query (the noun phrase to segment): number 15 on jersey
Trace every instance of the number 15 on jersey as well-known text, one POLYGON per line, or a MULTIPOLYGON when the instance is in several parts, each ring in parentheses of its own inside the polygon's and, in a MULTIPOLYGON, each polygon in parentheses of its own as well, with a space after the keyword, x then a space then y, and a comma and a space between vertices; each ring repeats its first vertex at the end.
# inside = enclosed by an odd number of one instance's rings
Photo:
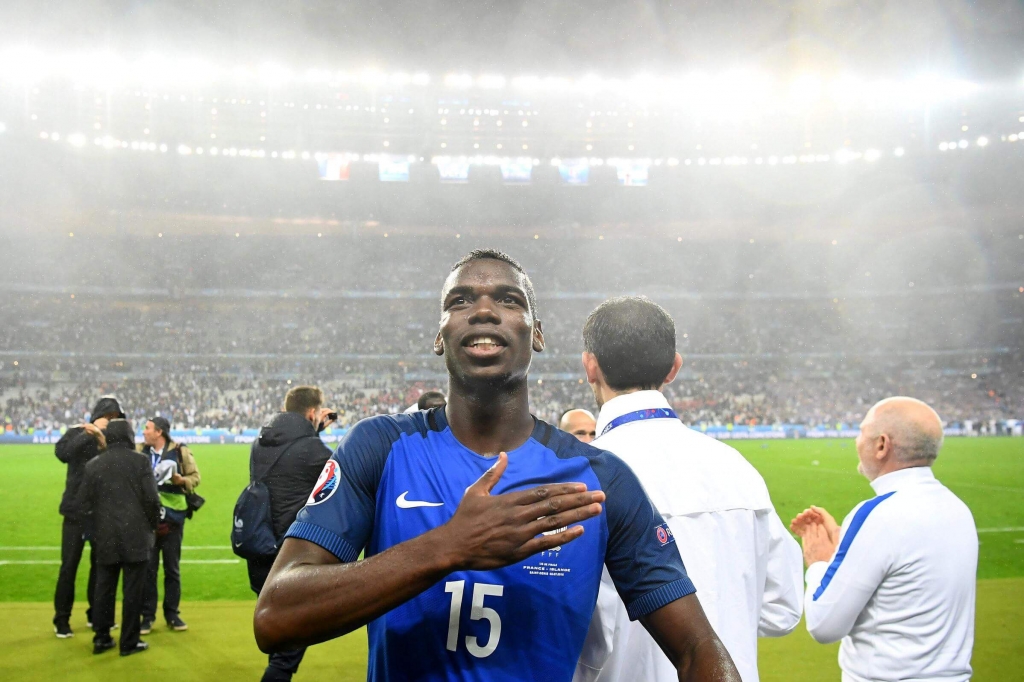
MULTIPOLYGON (((469 635, 464 638, 467 651, 476 658, 486 658, 496 650, 501 636, 501 621, 499 615, 495 610, 484 606, 484 599, 489 596, 498 597, 503 596, 503 585, 476 583, 473 587, 470 620, 487 620, 490 625, 490 632, 485 644, 481 646, 476 636, 469 635)), ((450 651, 456 651, 459 643, 460 620, 466 580, 450 581, 445 584, 445 591, 452 594, 446 648, 450 651)))

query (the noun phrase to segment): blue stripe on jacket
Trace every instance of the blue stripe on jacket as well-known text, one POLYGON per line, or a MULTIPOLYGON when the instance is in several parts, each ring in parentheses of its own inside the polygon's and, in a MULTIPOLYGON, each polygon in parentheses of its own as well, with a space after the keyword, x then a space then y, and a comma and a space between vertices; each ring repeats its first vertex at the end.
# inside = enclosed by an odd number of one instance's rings
POLYGON ((819 586, 813 596, 813 601, 817 601, 831 581, 846 555, 855 537, 871 512, 883 501, 893 495, 895 490, 867 501, 859 508, 840 544, 838 551, 826 571, 819 586))

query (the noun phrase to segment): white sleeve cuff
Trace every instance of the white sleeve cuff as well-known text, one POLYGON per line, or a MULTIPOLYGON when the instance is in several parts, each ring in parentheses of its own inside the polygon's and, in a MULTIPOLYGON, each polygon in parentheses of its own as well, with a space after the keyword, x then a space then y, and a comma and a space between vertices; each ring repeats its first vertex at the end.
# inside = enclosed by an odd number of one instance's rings
POLYGON ((812 564, 808 567, 805 573, 805 580, 806 584, 809 589, 816 589, 820 584, 828 568, 829 562, 824 561, 820 561, 812 564))

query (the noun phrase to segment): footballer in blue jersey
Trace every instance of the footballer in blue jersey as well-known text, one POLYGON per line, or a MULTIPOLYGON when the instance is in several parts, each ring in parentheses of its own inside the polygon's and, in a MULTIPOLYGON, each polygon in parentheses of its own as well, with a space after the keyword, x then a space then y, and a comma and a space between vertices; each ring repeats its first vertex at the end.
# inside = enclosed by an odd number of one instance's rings
POLYGON ((531 283, 517 262, 496 251, 473 252, 453 267, 442 293, 442 319, 434 350, 445 358, 451 384, 447 406, 410 414, 369 418, 356 425, 338 447, 288 534, 258 602, 253 625, 262 650, 283 650, 330 639, 367 624, 369 643, 369 681, 428 680, 571 680, 593 613, 602 571, 606 566, 632 619, 641 619, 686 680, 740 680, 730 659, 702 612, 671 536, 631 470, 613 455, 585 444, 529 415, 527 376, 532 353, 543 350, 543 334, 531 283))

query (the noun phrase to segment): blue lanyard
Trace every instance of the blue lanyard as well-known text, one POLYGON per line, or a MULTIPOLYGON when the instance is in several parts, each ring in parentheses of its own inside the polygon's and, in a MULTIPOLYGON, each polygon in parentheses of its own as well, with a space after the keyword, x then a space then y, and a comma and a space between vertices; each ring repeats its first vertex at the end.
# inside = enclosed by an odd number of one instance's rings
POLYGON ((603 436, 608 432, 624 424, 636 421, 642 420, 666 418, 678 419, 677 415, 671 408, 652 408, 632 412, 625 414, 614 419, 605 426, 600 435, 603 436))

